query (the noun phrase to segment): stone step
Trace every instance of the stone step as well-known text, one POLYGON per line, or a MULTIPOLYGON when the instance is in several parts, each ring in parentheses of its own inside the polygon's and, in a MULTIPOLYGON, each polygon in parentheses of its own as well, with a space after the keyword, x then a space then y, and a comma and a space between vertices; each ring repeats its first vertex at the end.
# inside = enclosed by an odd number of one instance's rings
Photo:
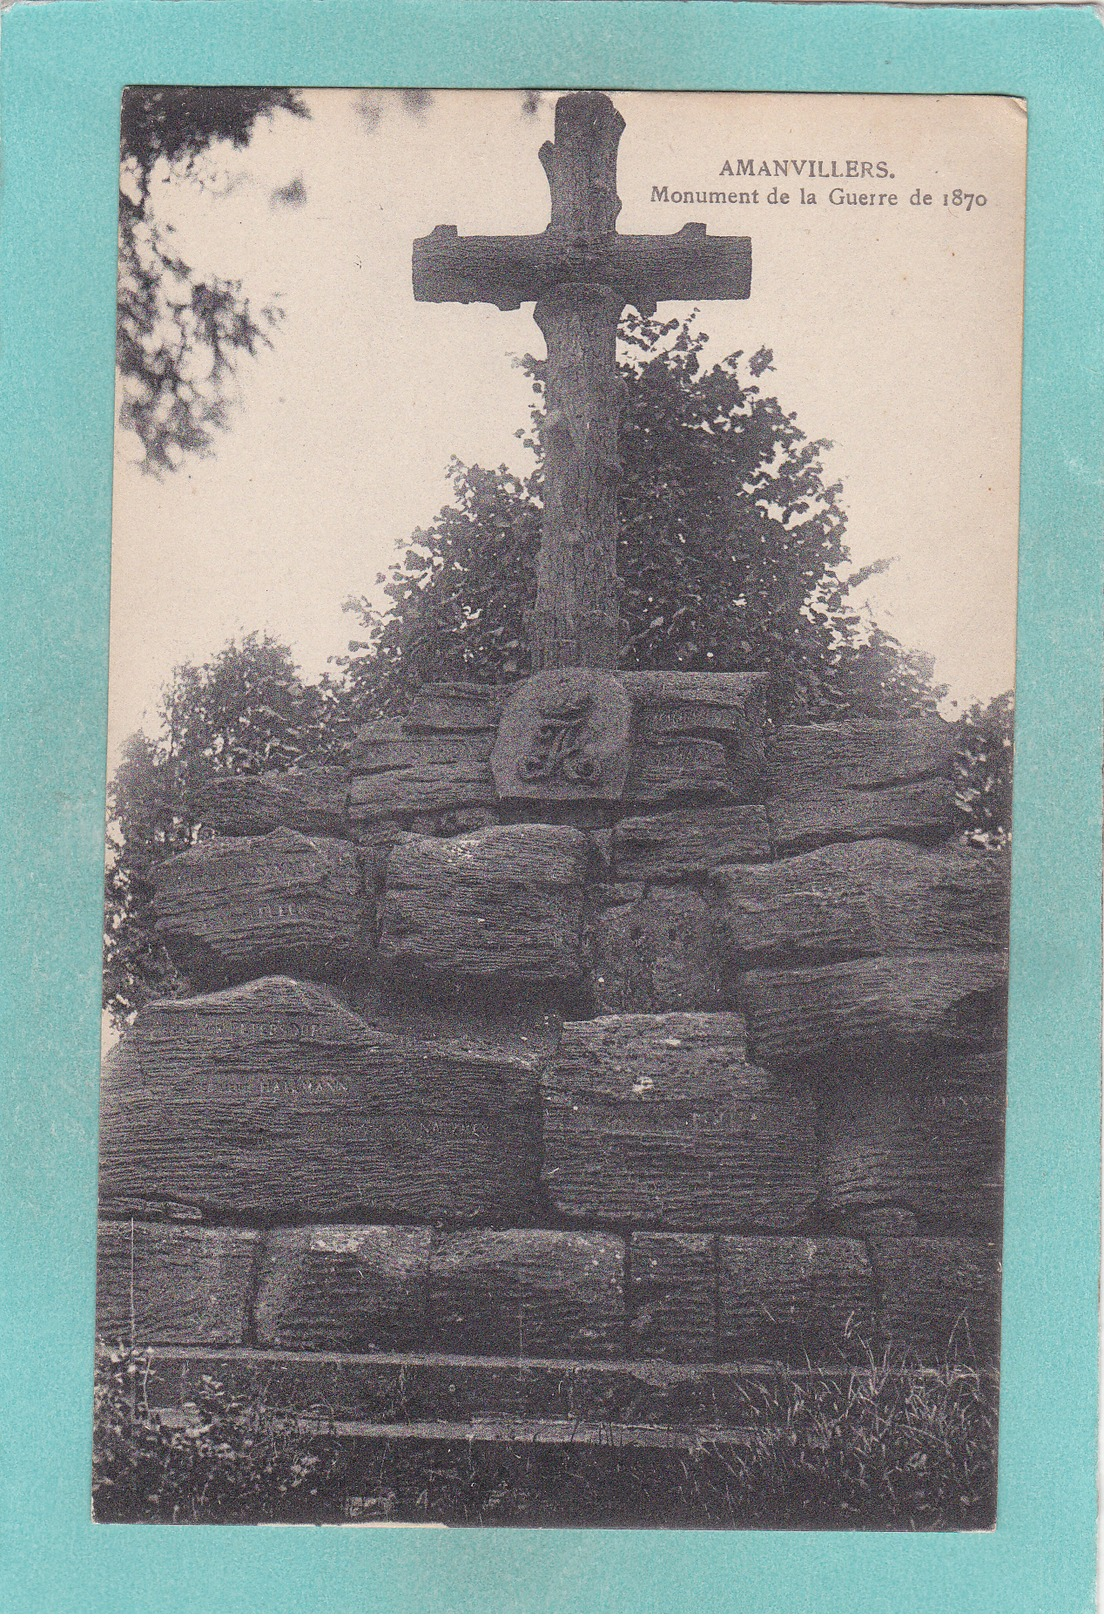
POLYGON ((683 1430, 643 1424, 491 1417, 464 1422, 432 1421, 397 1423, 341 1422, 327 1423, 311 1418, 295 1419, 294 1426, 299 1433, 374 1441, 453 1442, 499 1444, 574 1445, 604 1447, 694 1450, 713 1445, 749 1445, 764 1436, 765 1428, 702 1425, 683 1430))
MULTIPOLYGON (((452 1438, 531 1442, 675 1442, 740 1441, 739 1435, 765 1432, 765 1413, 784 1409, 787 1398, 806 1384, 837 1379, 843 1392, 875 1377, 946 1377, 946 1371, 915 1366, 885 1369, 830 1365, 789 1369, 747 1362, 680 1366, 642 1359, 600 1363, 568 1359, 487 1357, 437 1354, 369 1355, 279 1351, 154 1348, 146 1351, 144 1391, 152 1409, 182 1413, 213 1380, 231 1396, 259 1399, 270 1416, 310 1425, 312 1430, 366 1437, 452 1438)), ((998 1373, 986 1371, 982 1380, 995 1383, 998 1373)), ((962 1369, 963 1379, 980 1374, 962 1369)))

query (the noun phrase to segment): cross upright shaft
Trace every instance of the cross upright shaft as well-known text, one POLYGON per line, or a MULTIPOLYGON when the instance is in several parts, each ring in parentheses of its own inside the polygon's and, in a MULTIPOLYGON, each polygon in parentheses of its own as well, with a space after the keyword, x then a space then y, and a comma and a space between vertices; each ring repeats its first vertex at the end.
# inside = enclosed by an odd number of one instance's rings
POLYGON ((621 311, 628 302, 647 315, 664 299, 746 298, 750 292, 751 246, 748 238, 708 238, 705 225, 690 224, 674 236, 618 236, 617 149, 625 123, 607 95, 592 93, 562 95, 556 105, 554 143, 544 143, 539 153, 551 191, 551 223, 540 236, 460 238, 455 227, 443 226, 414 243, 413 286, 418 301, 486 301, 508 310, 534 299, 534 317, 546 339, 544 453, 544 523, 530 633, 533 668, 578 667, 617 668, 619 621, 616 566, 619 384, 616 362, 616 334, 621 311))

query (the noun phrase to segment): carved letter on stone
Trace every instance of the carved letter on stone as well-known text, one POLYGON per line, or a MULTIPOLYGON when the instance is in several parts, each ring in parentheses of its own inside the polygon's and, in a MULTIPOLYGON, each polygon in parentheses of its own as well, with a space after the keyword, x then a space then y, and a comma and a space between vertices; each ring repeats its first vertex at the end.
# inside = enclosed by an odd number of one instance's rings
POLYGON ((631 702, 621 682, 608 672, 583 669, 544 670, 514 688, 505 706, 491 758, 492 770, 499 798, 539 802, 620 799, 626 778, 629 758, 631 702))

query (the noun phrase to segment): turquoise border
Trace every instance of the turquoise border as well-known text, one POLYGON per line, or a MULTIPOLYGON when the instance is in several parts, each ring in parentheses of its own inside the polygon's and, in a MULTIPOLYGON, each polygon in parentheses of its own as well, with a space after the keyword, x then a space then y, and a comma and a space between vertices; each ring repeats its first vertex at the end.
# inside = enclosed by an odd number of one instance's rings
POLYGON ((1102 409, 1104 32, 1090 8, 947 8, 530 0, 222 0, 58 2, 8 12, 0 36, 4 178, 0 234, 2 437, 2 819, 9 883, 0 916, 0 1029, 7 1091, 0 1332, 0 1595, 9 1610, 272 1611, 1088 1611, 1093 1606, 1099 1193, 1101 637, 1104 417, 1102 409), (92 1528, 88 1511, 102 801, 105 740, 117 118, 124 83, 514 85, 1012 93, 1029 99, 1030 157, 1003 1418, 999 1526, 991 1535, 597 1533, 593 1531, 92 1528))

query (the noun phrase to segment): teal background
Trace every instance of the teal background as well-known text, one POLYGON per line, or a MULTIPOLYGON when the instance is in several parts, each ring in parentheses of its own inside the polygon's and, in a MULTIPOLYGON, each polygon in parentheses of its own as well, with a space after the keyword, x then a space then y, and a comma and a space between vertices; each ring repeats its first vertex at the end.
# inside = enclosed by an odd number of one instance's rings
POLYGON ((93 5, 60 1, 6 13, 0 34, 4 190, 0 206, 0 387, 2 391, 0 857, 7 870, 0 925, 0 1046, 5 1089, 0 1296, 0 1597, 8 1610, 1083 1611, 1093 1607, 1099 1178, 1101 639, 1104 419, 1102 411, 1104 32, 1092 10, 742 4, 448 0, 101 0, 93 5), (113 401, 113 317, 119 92, 131 82, 566 87, 1009 93, 1028 98, 1030 132, 1002 1433, 999 1526, 988 1535, 92 1527, 89 1494, 100 925, 113 401))

